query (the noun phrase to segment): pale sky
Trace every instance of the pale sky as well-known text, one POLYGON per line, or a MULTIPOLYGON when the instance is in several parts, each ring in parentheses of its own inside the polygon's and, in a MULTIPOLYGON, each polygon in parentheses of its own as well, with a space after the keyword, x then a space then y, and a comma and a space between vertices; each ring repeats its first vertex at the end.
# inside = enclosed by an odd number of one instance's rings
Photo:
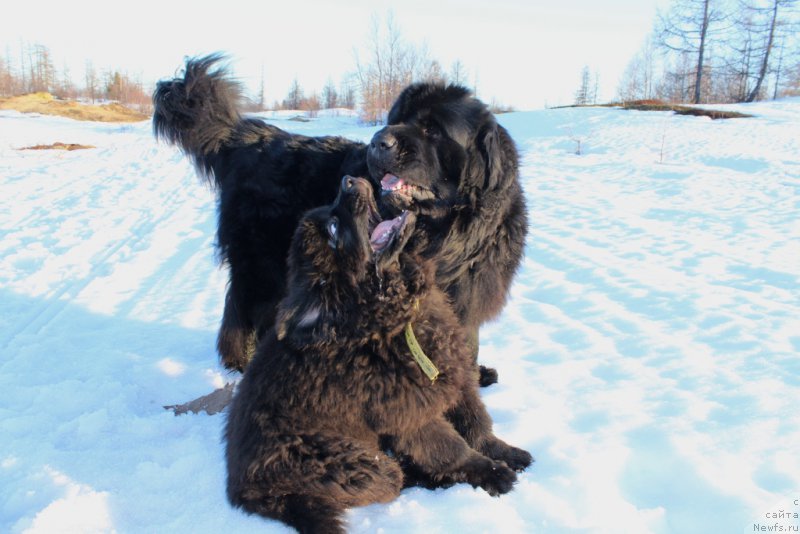
POLYGON ((5 2, 0 20, 0 53, 18 64, 20 42, 48 46, 60 71, 67 65, 78 85, 82 85, 84 63, 90 59, 98 71, 115 68, 140 76, 146 84, 176 74, 185 57, 220 51, 230 55, 233 71, 254 94, 257 90, 263 65, 267 102, 284 98, 295 76, 306 92, 320 91, 329 77, 338 85, 344 73, 355 70, 354 49, 366 47, 373 15, 383 20, 390 9, 405 40, 418 45, 426 43, 431 58, 439 60, 447 72, 452 62, 459 58, 469 73, 470 85, 476 80, 480 98, 527 110, 572 102, 584 64, 599 73, 601 98, 612 99, 624 68, 652 28, 657 6, 665 8, 668 0, 442 0, 406 0, 402 2, 378 0, 301 0, 289 1, 225 0, 104 2, 83 0, 63 1, 43 0, 5 2))

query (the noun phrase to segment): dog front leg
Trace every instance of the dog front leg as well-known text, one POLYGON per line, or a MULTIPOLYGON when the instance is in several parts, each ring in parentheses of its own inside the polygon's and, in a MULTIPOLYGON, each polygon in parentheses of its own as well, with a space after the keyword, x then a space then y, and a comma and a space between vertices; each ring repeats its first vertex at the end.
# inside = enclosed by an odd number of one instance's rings
POLYGON ((394 441, 394 448, 396 453, 407 458, 411 463, 411 469, 416 473, 428 478, 428 485, 441 486, 461 482, 469 483, 474 487, 481 487, 491 495, 495 496, 506 493, 511 490, 516 479, 516 473, 504 463, 493 460, 472 449, 456 431, 452 424, 441 417, 428 423, 415 431, 398 436, 394 441))
POLYGON ((217 340, 217 348, 221 362, 226 369, 243 372, 246 367, 255 348, 255 328, 245 317, 242 308, 241 299, 236 293, 238 289, 231 280, 226 297, 222 320, 217 340))
POLYGON ((462 393, 462 397, 459 403, 445 415, 469 446, 492 459, 505 462, 512 469, 516 471, 522 471, 532 463, 533 458, 527 451, 511 446, 495 436, 492 429, 492 421, 475 387, 466 387, 462 393))
MULTIPOLYGON (((477 362, 479 351, 479 327, 467 328, 467 335, 466 346, 471 358, 471 362, 477 362)), ((485 365, 479 365, 479 379, 478 384, 483 388, 498 382, 498 374, 496 369, 484 366, 485 365)))

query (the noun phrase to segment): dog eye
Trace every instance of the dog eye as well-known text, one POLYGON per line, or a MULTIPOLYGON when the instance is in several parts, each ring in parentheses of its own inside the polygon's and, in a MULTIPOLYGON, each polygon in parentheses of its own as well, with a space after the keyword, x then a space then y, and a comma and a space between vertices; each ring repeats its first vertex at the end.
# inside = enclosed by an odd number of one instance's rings
POLYGON ((434 124, 431 123, 424 126, 423 127, 423 134, 429 137, 434 137, 439 136, 440 132, 439 128, 434 124))
POLYGON ((338 219, 334 217, 328 221, 327 228, 328 233, 331 239, 334 240, 337 238, 338 228, 338 219))

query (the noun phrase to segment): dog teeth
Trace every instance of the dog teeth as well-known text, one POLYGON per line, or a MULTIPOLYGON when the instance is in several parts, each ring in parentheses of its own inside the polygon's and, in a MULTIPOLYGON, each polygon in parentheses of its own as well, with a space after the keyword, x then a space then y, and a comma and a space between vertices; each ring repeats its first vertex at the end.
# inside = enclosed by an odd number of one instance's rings
POLYGON ((397 178, 388 184, 386 180, 382 181, 382 187, 383 191, 405 193, 403 194, 409 195, 418 188, 411 184, 404 183, 402 179, 397 178))

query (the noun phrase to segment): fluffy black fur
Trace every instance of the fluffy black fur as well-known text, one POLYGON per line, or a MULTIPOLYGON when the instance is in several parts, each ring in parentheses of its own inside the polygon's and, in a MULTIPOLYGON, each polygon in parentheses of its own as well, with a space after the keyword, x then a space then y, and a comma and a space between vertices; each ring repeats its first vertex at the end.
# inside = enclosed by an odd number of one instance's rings
MULTIPOLYGON (((449 296, 466 330, 473 355, 477 358, 479 325, 499 314, 505 304, 509 288, 522 258, 527 230, 527 215, 524 197, 518 178, 518 156, 514 142, 484 104, 471 96, 467 88, 426 83, 410 85, 400 95, 389 113, 387 126, 375 134, 368 150, 367 161, 370 177, 382 187, 382 202, 389 209, 412 209, 418 214, 418 235, 425 243, 425 255, 436 258, 436 282, 449 296)), ((481 385, 487 385, 497 380, 494 370, 481 367, 481 385)))
POLYGON ((291 238, 301 216, 308 209, 329 203, 335 198, 341 177, 347 174, 360 174, 365 167, 365 147, 361 144, 338 137, 316 138, 290 134, 259 119, 244 117, 240 114, 241 89, 220 64, 222 56, 214 55, 188 61, 183 77, 159 83, 154 94, 154 135, 176 145, 191 158, 196 168, 218 191, 218 224, 217 241, 220 257, 229 266, 229 281, 217 346, 222 362, 227 368, 243 370, 252 354, 256 335, 274 324, 276 305, 284 293, 286 282, 286 258, 291 238))
POLYGON ((416 253, 409 243, 416 217, 407 212, 394 219, 383 241, 375 236, 382 233, 371 187, 367 180, 345 177, 335 204, 310 211, 300 222, 289 252, 288 295, 279 303, 276 328, 265 333, 232 401, 226 427, 227 493, 232 504, 249 512, 280 520, 303 532, 343 532, 342 515, 345 508, 392 500, 404 484, 401 462, 415 478, 405 483, 422 481, 431 486, 467 482, 496 496, 511 490, 516 479, 514 471, 526 468, 533 459, 527 452, 509 445, 492 435, 491 421, 477 393, 477 367, 465 346, 464 334, 446 296, 435 285, 435 264, 416 253), (419 342, 441 373, 433 383, 413 360, 403 333, 410 322, 419 342))
MULTIPOLYGON (((246 366, 254 339, 274 324, 276 304, 285 292, 286 259, 290 238, 303 211, 332 202, 342 175, 369 176, 376 186, 384 185, 382 210, 410 209, 418 214, 418 237, 425 243, 424 254, 436 260, 436 280, 447 293, 467 330, 470 347, 477 357, 479 325, 499 313, 522 255, 527 226, 525 203, 517 174, 518 156, 512 140, 487 109, 463 87, 426 83, 411 85, 400 96, 388 115, 388 126, 377 133, 369 146, 337 137, 311 137, 289 134, 256 118, 243 117, 239 111, 240 88, 220 65, 220 55, 188 60, 182 77, 160 82, 154 94, 154 131, 156 136, 179 146, 219 191, 218 245, 221 257, 229 266, 229 284, 217 347, 225 367, 241 370, 246 366)), ((495 380, 490 372, 484 378, 484 384, 495 380)))

